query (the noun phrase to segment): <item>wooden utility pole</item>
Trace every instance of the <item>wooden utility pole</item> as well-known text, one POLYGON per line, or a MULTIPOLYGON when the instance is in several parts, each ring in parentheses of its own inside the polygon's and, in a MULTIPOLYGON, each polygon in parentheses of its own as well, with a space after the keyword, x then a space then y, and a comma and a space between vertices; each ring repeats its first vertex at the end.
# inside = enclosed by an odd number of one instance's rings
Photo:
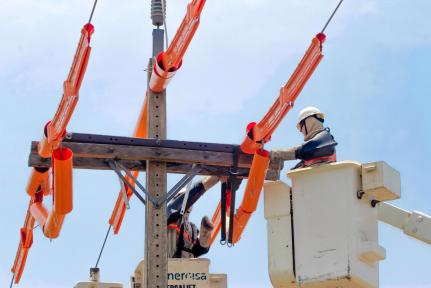
MULTIPOLYGON (((145 288, 166 288, 168 283, 167 278, 168 259, 167 250, 167 234, 166 229, 167 217, 167 213, 166 203, 157 208, 147 197, 146 205, 145 224, 145 263, 144 267, 145 283, 145 288)), ((148 138, 157 139, 166 139, 167 135, 166 122, 166 92, 156 93, 152 92, 148 84, 150 80, 153 67, 153 62, 158 53, 163 52, 164 40, 164 30, 158 28, 163 25, 164 15, 162 0, 157 1, 153 0, 151 10, 152 22, 157 28, 153 30, 153 49, 152 54, 153 58, 149 60, 147 89, 148 97, 148 117, 147 121, 148 129, 148 138)), ((148 194, 155 199, 159 200, 166 196, 167 192, 167 178, 166 163, 154 161, 147 161, 146 172, 146 182, 148 194)))

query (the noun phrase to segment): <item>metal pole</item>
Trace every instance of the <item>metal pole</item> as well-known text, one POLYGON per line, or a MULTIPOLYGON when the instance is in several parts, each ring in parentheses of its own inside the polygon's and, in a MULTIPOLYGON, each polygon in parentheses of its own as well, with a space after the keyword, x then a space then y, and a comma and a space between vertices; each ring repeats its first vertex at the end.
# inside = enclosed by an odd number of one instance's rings
MULTIPOLYGON (((166 229, 167 217, 167 212, 166 203, 158 207, 149 201, 149 197, 159 200, 167 196, 167 179, 166 164, 162 162, 151 161, 147 161, 146 183, 148 192, 145 219, 145 263, 144 267, 145 287, 150 288, 158 287, 162 288, 167 287, 168 282, 167 279, 168 258, 167 251, 167 233, 166 229)), ((148 129, 148 138, 159 139, 166 139, 166 92, 153 93, 147 85, 148 97, 148 117, 147 121, 148 129)), ((157 28, 163 24, 163 17, 159 17, 160 15, 161 0, 151 0, 153 25, 158 27, 153 30, 153 59, 149 60, 148 73, 148 83, 153 69, 153 60, 163 50, 164 44, 164 30, 157 28)))

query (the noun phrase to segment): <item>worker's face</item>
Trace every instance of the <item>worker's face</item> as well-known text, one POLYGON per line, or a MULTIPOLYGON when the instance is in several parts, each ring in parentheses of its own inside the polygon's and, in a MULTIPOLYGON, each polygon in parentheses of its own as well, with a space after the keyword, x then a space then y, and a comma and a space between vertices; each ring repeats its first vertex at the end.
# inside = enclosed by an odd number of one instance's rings
POLYGON ((307 136, 306 127, 305 127, 307 124, 307 120, 309 119, 304 119, 306 120, 301 123, 303 125, 300 125, 300 131, 303 135, 304 137, 307 136))

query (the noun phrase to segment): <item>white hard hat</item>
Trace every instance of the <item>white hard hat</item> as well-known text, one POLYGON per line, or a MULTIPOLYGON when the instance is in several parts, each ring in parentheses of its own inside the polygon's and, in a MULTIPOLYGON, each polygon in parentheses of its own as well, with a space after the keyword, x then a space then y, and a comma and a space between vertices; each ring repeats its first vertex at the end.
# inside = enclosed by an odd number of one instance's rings
POLYGON ((300 126, 301 121, 311 116, 315 115, 319 118, 323 120, 324 119, 324 115, 318 108, 311 106, 310 106, 301 110, 298 115, 297 126, 297 127, 299 131, 301 127, 300 126))

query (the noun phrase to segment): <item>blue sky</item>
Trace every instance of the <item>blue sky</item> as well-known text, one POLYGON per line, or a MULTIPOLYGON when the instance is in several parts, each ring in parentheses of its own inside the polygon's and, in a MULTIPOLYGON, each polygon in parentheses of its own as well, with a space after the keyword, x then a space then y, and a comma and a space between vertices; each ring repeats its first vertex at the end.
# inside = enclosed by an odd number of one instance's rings
MULTIPOLYGON (((431 160, 431 124, 428 118, 431 92, 429 68, 431 64, 431 2, 424 0, 346 0, 327 32, 328 37, 324 49, 325 57, 292 110, 280 126, 267 148, 284 147, 301 143, 301 137, 295 129, 296 114, 304 106, 313 105, 323 109, 337 141, 339 160, 356 160, 362 162, 384 160, 402 173, 402 199, 393 203, 409 210, 419 210, 431 215, 431 194, 429 190, 429 164, 431 160)), ((168 89, 168 137, 172 139, 229 143, 239 143, 243 137, 246 124, 261 118, 277 96, 279 88, 286 82, 314 35, 319 31, 338 1, 332 0, 219 0, 207 2, 199 29, 180 70, 168 89)), ((62 83, 67 76, 82 26, 88 18, 92 1, 41 0, 0 0, 0 33, 2 41, 0 59, 1 122, 0 127, 4 165, 0 166, 2 188, 0 286, 4 287, 10 283, 10 272, 19 239, 19 230, 24 220, 28 197, 24 191, 29 173, 27 158, 31 141, 40 139, 43 126, 53 115, 61 97, 62 83)), ((100 1, 94 19, 96 30, 92 42, 93 52, 82 88, 78 105, 69 127, 70 131, 131 136, 146 89, 145 69, 150 54, 152 26, 149 17, 149 1, 100 1)), ((70 287, 78 281, 87 278, 88 268, 94 265, 118 191, 118 181, 112 172, 76 170, 74 176, 74 210, 66 220, 60 238, 51 242, 37 230, 20 287, 70 287)), ((229 273, 230 287, 270 287, 267 271, 265 219, 262 200, 238 245, 231 249, 216 244, 208 255, 212 262, 212 271, 229 273)), ((431 287, 429 272, 430 247, 404 235, 399 231, 382 224, 380 228, 380 244, 387 249, 387 259, 381 263, 380 284, 384 287, 431 287)), ((102 278, 127 284, 128 278, 143 254, 144 238, 144 210, 138 201, 133 201, 119 236, 111 236, 101 262, 102 278)), ((171 39, 183 16, 188 0, 168 1, 168 29, 171 39)), ((195 208, 192 217, 197 223, 203 215, 212 215, 218 201, 218 188, 209 192, 195 208)), ((169 177, 171 186, 178 177, 169 177)))

